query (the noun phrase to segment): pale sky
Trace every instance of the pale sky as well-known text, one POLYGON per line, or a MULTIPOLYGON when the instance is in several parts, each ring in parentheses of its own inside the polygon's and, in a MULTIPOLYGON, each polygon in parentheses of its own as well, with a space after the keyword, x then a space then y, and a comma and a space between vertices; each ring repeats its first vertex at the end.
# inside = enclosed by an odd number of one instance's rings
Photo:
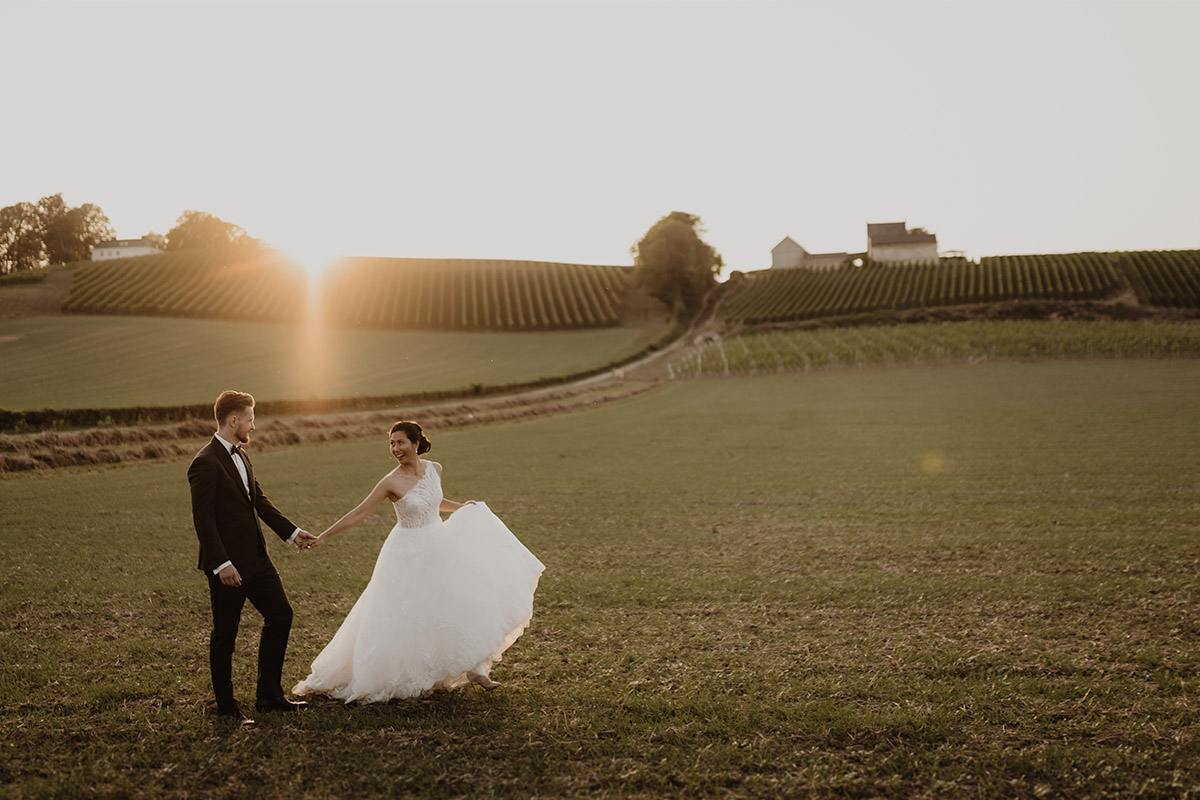
POLYGON ((770 266, 770 249, 788 235, 812 252, 864 250, 866 222, 906 221, 936 233, 941 250, 965 250, 971 255, 1200 247, 1200 2, 687 2, 489 2, 394 3, 0 1, 4 110, 0 133, 0 207, 60 192, 69 204, 96 203, 125 239, 166 232, 185 209, 206 210, 284 249, 327 255, 521 259, 630 265, 629 247, 659 218, 675 209, 699 215, 730 268, 748 270, 770 266))

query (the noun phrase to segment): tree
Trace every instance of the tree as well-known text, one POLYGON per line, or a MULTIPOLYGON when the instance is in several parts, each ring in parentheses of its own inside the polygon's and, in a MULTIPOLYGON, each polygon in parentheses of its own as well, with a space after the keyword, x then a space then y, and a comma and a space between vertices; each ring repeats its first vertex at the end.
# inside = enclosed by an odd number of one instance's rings
POLYGON ((43 266, 46 260, 45 244, 42 237, 41 216, 36 205, 27 202, 23 202, 0 209, 0 272, 7 274, 16 270, 31 269, 43 266))
POLYGON ((100 208, 93 204, 86 204, 73 208, 66 205, 61 194, 41 198, 38 205, 42 220, 42 235, 48 263, 55 264, 86 260, 90 258, 93 247, 103 241, 115 239, 115 232, 110 221, 100 208))
POLYGON ((0 210, 0 273, 89 259, 94 244, 116 237, 111 224, 98 205, 87 204, 74 208, 67 206, 60 193, 42 198, 36 204, 23 202, 0 210))
POLYGON ((152 231, 141 237, 141 239, 157 246, 161 250, 168 250, 166 237, 161 234, 152 231))
POLYGON ((685 212, 674 211, 657 221, 633 248, 636 284, 674 310, 677 316, 695 314, 706 292, 714 283, 723 263, 722 257, 699 237, 704 230, 699 217, 685 212))
POLYGON ((176 250, 220 246, 235 244, 251 246, 262 246, 260 240, 251 237, 239 226, 224 221, 206 212, 187 210, 177 219, 176 224, 166 235, 167 250, 176 250))

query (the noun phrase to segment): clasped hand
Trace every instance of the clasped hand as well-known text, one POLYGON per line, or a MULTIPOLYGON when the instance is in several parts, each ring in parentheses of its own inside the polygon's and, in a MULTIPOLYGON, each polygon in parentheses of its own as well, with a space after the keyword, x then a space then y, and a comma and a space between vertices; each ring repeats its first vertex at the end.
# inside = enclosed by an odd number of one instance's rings
POLYGON ((319 545, 321 541, 319 537, 312 534, 305 530, 300 530, 292 542, 301 552, 319 545))

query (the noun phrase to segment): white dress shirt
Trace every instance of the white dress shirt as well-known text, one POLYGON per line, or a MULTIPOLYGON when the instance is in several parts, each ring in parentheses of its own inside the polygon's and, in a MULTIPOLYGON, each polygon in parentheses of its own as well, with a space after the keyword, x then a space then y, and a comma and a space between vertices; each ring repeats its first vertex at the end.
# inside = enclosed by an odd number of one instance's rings
MULTIPOLYGON (((223 438, 218 434, 214 434, 215 438, 222 444, 230 455, 240 475, 245 490, 248 497, 251 494, 249 484, 248 471, 244 461, 239 454, 232 453, 234 445, 223 438)), ((225 568, 232 565, 232 561, 227 561, 211 571, 213 575, 217 575, 225 568)), ((287 544, 292 544, 300 529, 298 526, 287 540, 287 544)))

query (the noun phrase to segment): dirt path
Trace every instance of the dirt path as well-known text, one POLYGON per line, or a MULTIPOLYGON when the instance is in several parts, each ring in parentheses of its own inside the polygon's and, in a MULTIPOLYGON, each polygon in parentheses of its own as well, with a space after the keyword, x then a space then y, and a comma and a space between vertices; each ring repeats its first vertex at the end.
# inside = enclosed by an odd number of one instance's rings
MULTIPOLYGON (((319 442, 381 440, 391 423, 398 419, 416 419, 431 431, 516 421, 583 410, 636 397, 661 388, 659 382, 607 380, 503 397, 354 412, 264 417, 252 445, 256 452, 266 452, 319 442)), ((177 459, 191 456, 213 432, 212 420, 192 420, 168 425, 98 428, 73 431, 0 436, 0 477, 5 474, 99 464, 177 459)))

